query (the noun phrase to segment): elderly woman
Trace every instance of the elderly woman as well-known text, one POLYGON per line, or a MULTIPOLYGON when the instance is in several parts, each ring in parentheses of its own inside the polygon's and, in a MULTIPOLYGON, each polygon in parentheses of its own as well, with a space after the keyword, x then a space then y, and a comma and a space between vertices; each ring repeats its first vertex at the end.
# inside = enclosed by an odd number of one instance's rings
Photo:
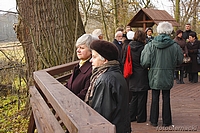
POLYGON ((152 126, 158 126, 159 110, 159 101, 160 93, 162 90, 162 102, 163 100, 162 107, 162 126, 168 126, 172 125, 171 107, 170 102, 170 91, 173 86, 174 80, 174 70, 176 66, 182 64, 183 60, 183 53, 179 45, 170 38, 170 34, 172 33, 173 29, 172 24, 168 22, 160 22, 157 27, 157 31, 159 35, 157 36, 150 42, 146 45, 145 46, 141 54, 140 63, 142 66, 149 69, 148 75, 150 88, 152 89, 152 98, 150 114, 150 121, 152 126))
POLYGON ((188 53, 192 60, 192 62, 193 63, 189 64, 188 69, 189 77, 189 81, 192 83, 197 83, 198 81, 198 72, 200 72, 200 64, 197 63, 197 57, 198 49, 200 49, 200 42, 198 39, 197 41, 197 36, 195 32, 190 32, 189 35, 189 42, 187 43, 188 53))
MULTIPOLYGON (((182 51, 184 55, 184 57, 188 56, 188 50, 186 44, 186 42, 184 38, 182 38, 183 31, 181 30, 177 30, 176 33, 176 37, 174 39, 175 42, 180 46, 182 51)), ((176 81, 177 84, 184 84, 183 77, 184 77, 184 73, 185 67, 189 64, 184 64, 184 63, 176 67, 175 73, 176 81), (179 70, 180 72, 180 78, 179 75, 179 70)))
POLYGON ((118 50, 116 46, 112 43, 106 41, 100 40, 96 40, 98 41, 94 41, 91 45, 92 53, 91 63, 92 61, 93 72, 91 78, 91 83, 85 98, 85 102, 87 103, 95 110, 109 121, 116 126, 116 133, 130 133, 130 123, 129 114, 128 93, 128 89, 126 81, 122 74, 120 70, 119 62, 117 61, 118 57, 118 50))
POLYGON ((90 77, 92 73, 92 66, 90 62, 89 61, 91 57, 91 52, 90 45, 94 40, 98 40, 98 38, 93 36, 89 34, 84 34, 77 40, 76 45, 77 50, 76 51, 78 59, 80 59, 79 65, 78 63, 75 67, 74 66, 73 72, 70 78, 67 82, 65 86, 81 99, 84 100, 86 93, 90 84, 90 77))

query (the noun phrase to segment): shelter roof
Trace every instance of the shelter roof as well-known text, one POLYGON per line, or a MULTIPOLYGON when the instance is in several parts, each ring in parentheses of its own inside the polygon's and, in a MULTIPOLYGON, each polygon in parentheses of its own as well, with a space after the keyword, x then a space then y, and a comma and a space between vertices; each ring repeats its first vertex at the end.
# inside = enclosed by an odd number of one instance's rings
POLYGON ((179 25, 176 21, 169 13, 164 10, 150 9, 146 9, 144 8, 142 9, 132 18, 128 24, 129 26, 134 27, 144 27, 142 28, 146 29, 146 27, 152 27, 155 23, 157 26, 159 22, 166 21, 170 22, 172 25, 173 26, 179 26, 179 25))

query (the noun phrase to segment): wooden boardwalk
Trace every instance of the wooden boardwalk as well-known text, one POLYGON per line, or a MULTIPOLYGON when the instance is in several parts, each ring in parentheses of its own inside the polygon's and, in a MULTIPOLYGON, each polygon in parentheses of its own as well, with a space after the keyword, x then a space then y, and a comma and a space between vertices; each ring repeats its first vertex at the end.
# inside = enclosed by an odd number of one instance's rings
POLYGON ((188 82, 188 78, 184 78, 184 80, 185 84, 176 84, 176 82, 174 82, 174 86, 171 91, 171 101, 172 117, 172 121, 173 125, 169 127, 162 127, 162 110, 161 112, 162 107, 161 102, 162 104, 162 93, 160 96, 160 103, 159 110, 160 108, 158 127, 154 127, 150 125, 149 119, 151 100, 151 89, 149 92, 147 104, 147 122, 143 123, 132 122, 131 125, 132 129, 132 133, 184 133, 196 132, 200 133, 200 76, 199 78, 199 82, 197 83, 190 83, 188 82))

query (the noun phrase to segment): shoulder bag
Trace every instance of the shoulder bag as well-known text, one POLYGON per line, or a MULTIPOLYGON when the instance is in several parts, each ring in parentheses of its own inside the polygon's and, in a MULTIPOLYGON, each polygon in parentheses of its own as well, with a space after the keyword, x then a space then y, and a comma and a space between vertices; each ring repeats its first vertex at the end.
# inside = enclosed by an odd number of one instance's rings
POLYGON ((126 57, 124 64, 124 68, 123 73, 124 77, 127 78, 131 75, 132 75, 133 71, 132 73, 132 64, 131 51, 130 45, 128 45, 126 57))

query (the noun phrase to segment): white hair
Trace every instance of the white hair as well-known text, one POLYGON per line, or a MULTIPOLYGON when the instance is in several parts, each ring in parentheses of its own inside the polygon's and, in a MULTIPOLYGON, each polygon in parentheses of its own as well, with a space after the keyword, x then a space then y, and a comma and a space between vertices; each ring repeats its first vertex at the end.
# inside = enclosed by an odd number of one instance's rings
POLYGON ((92 35, 97 36, 97 37, 101 35, 102 35, 102 33, 101 29, 95 29, 92 33, 92 35))
POLYGON ((105 61, 105 58, 103 57, 98 53, 100 58, 100 60, 105 61))
POLYGON ((168 22, 164 21, 165 22, 160 22, 157 27, 157 33, 159 34, 163 34, 161 33, 165 34, 169 34, 168 35, 172 33, 173 29, 172 24, 168 22))
POLYGON ((119 34, 123 34, 123 32, 122 31, 117 31, 115 34, 115 39, 119 34))
POLYGON ((99 40, 98 39, 97 37, 90 34, 83 34, 82 36, 78 38, 75 45, 76 45, 76 47, 80 45, 85 45, 89 48, 90 48, 90 44, 95 40, 99 40))

